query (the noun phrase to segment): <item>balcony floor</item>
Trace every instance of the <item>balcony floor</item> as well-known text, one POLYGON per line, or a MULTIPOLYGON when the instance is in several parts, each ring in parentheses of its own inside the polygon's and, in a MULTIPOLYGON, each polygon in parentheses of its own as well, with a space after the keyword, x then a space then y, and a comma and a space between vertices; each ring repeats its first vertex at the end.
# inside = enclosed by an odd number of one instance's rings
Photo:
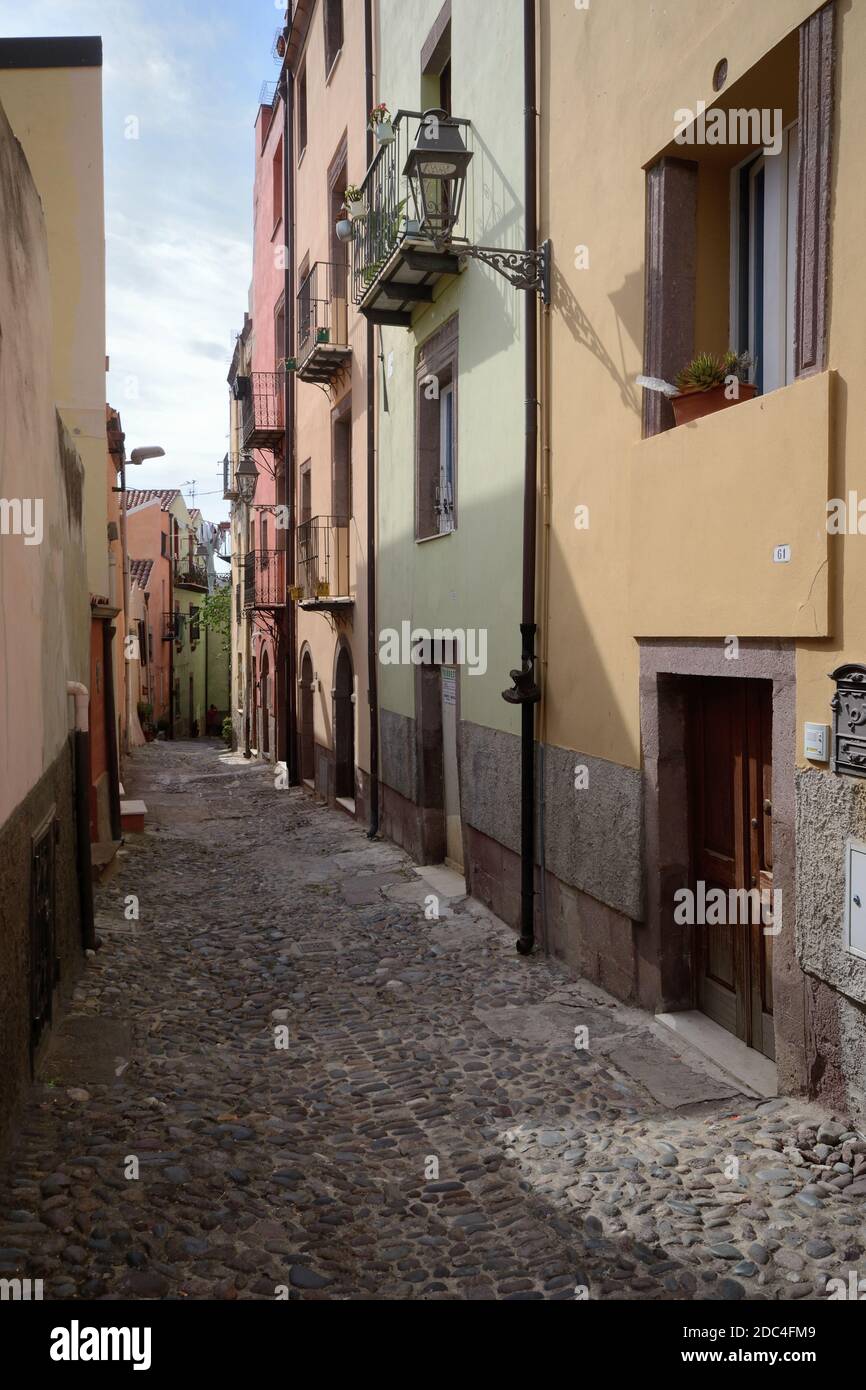
POLYGON ((460 272, 459 251, 439 252, 428 239, 408 237, 398 244, 387 263, 359 300, 359 310, 370 322, 394 326, 410 326, 413 312, 420 304, 432 302, 435 284, 445 275, 455 276, 460 272))

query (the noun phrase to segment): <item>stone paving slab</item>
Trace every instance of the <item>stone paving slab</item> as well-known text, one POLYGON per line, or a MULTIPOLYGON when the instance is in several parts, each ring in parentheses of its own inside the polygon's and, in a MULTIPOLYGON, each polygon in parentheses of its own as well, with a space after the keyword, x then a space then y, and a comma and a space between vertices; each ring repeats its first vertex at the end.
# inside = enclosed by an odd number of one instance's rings
POLYGON ((739 1096, 707 1101, 703 1063, 654 1050, 652 1076, 644 1068, 647 1018, 570 976, 560 962, 516 955, 513 934, 471 899, 443 907, 439 922, 425 917, 425 901, 389 899, 390 877, 415 874, 404 854, 296 791, 276 791, 271 770, 199 743, 154 743, 139 751, 124 781, 153 808, 147 833, 126 846, 96 901, 103 947, 89 963, 55 1041, 70 1061, 62 1075, 44 1072, 32 1091, 17 1145, 0 1173, 0 1276, 43 1277, 46 1298, 501 1300, 820 1298, 829 1281, 863 1265, 866 1143, 844 1116, 829 1117, 800 1102, 739 1096), (73 1043, 82 1018, 91 1025, 90 1050, 122 1068, 96 1077, 73 1043), (346 902, 344 885, 379 877, 358 906, 346 902), (700 1077, 700 1100, 682 1102, 682 1077, 700 1077), (117 1019, 128 1029, 128 1046, 117 1043, 117 1019), (587 1028, 585 1047, 575 1048, 575 1027, 587 1028), (673 1107, 656 1098, 663 1082, 673 1107))

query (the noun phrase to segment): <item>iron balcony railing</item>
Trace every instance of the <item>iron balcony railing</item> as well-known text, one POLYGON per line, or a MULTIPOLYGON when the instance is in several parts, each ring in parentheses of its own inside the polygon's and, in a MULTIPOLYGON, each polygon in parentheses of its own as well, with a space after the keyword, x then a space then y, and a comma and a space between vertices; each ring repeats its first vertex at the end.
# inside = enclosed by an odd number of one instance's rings
POLYGON ((208 573, 207 566, 200 561, 189 558, 185 559, 181 558, 174 561, 174 585, 181 587, 208 588, 208 573))
POLYGON ((297 536, 297 583, 300 601, 306 602, 350 598, 349 550, 349 524, 347 520, 331 517, 317 517, 299 526, 297 536))
POLYGON ((300 370, 318 346, 348 347, 348 310, 349 266, 345 263, 316 262, 303 281, 297 296, 297 330, 296 359, 300 370))
POLYGON ((272 448, 282 441, 284 429, 284 374, 275 372, 257 372, 247 376, 238 376, 235 381, 235 394, 241 405, 241 434, 244 448, 272 448))
POLYGON ((182 643, 184 631, 184 615, 176 612, 164 612, 163 618, 162 641, 182 643))
POLYGON ((224 500, 236 500, 238 495, 236 490, 235 477, 239 461, 237 455, 226 454, 222 462, 223 476, 223 490, 224 500))
POLYGON ((244 564, 244 608, 249 611, 258 609, 271 610, 285 607, 287 602, 286 581, 286 551, 259 550, 246 553, 244 564))
POLYGON ((265 81, 261 87, 259 95, 259 106, 274 107, 279 84, 272 81, 265 81))
MULTIPOLYGON (((402 241, 408 236, 424 236, 424 230, 420 224, 408 177, 403 172, 409 151, 413 147, 423 113, 400 109, 393 120, 394 141, 380 147, 365 176, 361 189, 365 213, 353 218, 352 267, 353 302, 361 303, 402 241)), ((467 200, 464 196, 457 224, 450 233, 451 241, 465 241, 467 200)), ((469 144, 471 128, 470 121, 451 117, 452 122, 458 126, 469 144)))

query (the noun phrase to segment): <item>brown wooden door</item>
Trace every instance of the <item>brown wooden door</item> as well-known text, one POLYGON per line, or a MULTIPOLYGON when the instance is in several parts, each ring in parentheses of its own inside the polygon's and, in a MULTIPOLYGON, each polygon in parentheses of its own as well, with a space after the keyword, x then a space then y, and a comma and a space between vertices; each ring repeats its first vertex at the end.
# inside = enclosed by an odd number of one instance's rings
POLYGON ((747 900, 739 898, 738 915, 731 912, 730 891, 757 889, 769 895, 767 903, 772 904, 772 688, 769 682, 721 678, 688 681, 689 775, 693 889, 698 903, 714 889, 723 889, 728 907, 724 925, 696 925, 695 988, 698 1007, 717 1023, 769 1057, 773 1058, 772 937, 766 934, 759 907, 752 902, 749 914, 743 911, 747 900))

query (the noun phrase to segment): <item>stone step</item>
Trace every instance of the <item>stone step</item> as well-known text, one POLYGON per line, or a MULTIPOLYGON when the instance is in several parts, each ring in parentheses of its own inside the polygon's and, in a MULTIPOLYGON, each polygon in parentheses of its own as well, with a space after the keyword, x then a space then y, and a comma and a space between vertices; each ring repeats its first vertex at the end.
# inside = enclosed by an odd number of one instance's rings
POLYGON ((140 800, 123 800, 121 804, 121 818, 122 828, 125 833, 144 833, 144 819, 147 812, 146 804, 140 800))

